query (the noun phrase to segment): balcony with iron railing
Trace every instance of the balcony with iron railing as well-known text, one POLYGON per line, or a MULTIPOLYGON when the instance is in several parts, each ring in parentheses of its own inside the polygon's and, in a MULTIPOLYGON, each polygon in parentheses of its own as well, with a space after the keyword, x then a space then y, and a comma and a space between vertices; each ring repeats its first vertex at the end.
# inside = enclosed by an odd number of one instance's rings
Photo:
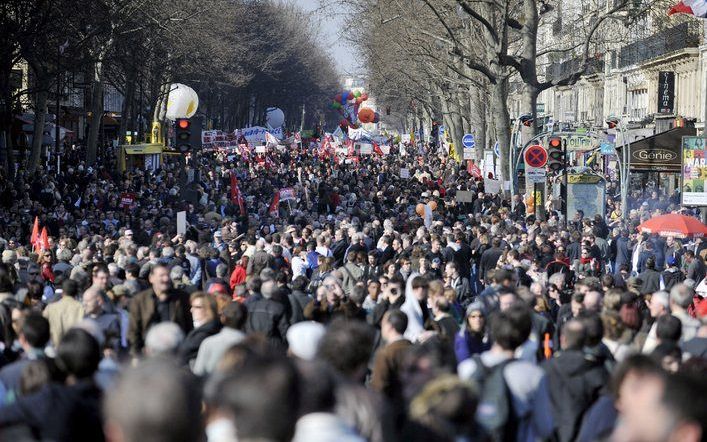
POLYGON ((620 49, 615 67, 622 68, 629 66, 643 63, 654 58, 659 57, 687 48, 700 46, 700 37, 702 30, 702 26, 695 23, 686 22, 665 30, 659 32, 648 37, 627 45, 620 49))
MULTIPOLYGON (((583 60, 579 57, 560 62, 552 63, 546 67, 546 78, 550 80, 559 80, 567 77, 579 71, 583 60)), ((591 58, 587 68, 583 75, 589 75, 601 73, 604 71, 604 60, 599 58, 591 58)))

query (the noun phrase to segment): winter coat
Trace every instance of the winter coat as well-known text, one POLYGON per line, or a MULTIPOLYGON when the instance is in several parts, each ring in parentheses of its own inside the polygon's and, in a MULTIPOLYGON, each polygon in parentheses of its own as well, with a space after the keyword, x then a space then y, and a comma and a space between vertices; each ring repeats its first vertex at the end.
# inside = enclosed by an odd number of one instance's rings
POLYGON ((262 333, 266 337, 273 348, 282 349, 286 349, 286 334, 289 324, 285 308, 282 303, 276 301, 271 299, 262 298, 253 301, 247 305, 248 313, 245 330, 248 334, 253 333, 262 333))
POLYGON ((196 359, 201 343, 207 338, 218 333, 221 328, 221 323, 217 320, 212 320, 189 332, 180 346, 179 351, 179 356, 183 364, 188 364, 196 359))
POLYGON ((558 353, 556 357, 547 361, 544 365, 548 378, 553 412, 557 428, 557 434, 559 442, 567 442, 572 441, 576 438, 584 414, 599 396, 600 391, 609 379, 609 375, 602 362, 589 357, 579 350, 569 350, 558 353))

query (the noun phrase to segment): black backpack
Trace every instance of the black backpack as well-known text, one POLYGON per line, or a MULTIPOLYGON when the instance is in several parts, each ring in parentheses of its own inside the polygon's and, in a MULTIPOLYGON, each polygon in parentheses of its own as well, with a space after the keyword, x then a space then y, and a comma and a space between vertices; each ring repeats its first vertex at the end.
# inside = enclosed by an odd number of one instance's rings
POLYGON ((489 368, 484 365, 479 355, 474 355, 473 359, 477 368, 474 373, 473 378, 479 386, 479 403, 476 415, 476 421, 483 433, 482 440, 495 442, 516 441, 520 421, 513 407, 512 396, 503 374, 505 367, 516 359, 509 359, 489 368))

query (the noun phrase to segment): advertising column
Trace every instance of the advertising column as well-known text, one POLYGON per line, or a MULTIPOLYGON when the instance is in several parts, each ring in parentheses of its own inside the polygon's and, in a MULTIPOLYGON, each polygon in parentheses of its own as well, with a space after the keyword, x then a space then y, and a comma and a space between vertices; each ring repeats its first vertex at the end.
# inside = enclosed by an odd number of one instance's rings
POLYGON ((682 160, 681 187, 682 205, 692 207, 703 207, 707 206, 707 193, 705 190, 705 183, 707 180, 707 151, 705 145, 705 138, 699 137, 683 137, 682 142, 682 160))

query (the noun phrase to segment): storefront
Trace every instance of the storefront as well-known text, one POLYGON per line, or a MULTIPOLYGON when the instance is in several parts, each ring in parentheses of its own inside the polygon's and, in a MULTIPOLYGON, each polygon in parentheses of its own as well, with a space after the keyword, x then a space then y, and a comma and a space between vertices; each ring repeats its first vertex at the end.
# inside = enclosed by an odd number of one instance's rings
MULTIPOLYGON (((679 187, 681 167, 680 150, 683 136, 696 136, 696 129, 688 127, 678 127, 643 139, 630 144, 630 158, 631 188, 651 189, 656 187, 669 194, 679 187)), ((621 145, 618 150, 621 156, 621 145)))
POLYGON ((160 167, 164 146, 160 144, 139 144, 137 145, 126 145, 120 146, 120 151, 119 166, 121 172, 134 169, 155 170, 160 167))

